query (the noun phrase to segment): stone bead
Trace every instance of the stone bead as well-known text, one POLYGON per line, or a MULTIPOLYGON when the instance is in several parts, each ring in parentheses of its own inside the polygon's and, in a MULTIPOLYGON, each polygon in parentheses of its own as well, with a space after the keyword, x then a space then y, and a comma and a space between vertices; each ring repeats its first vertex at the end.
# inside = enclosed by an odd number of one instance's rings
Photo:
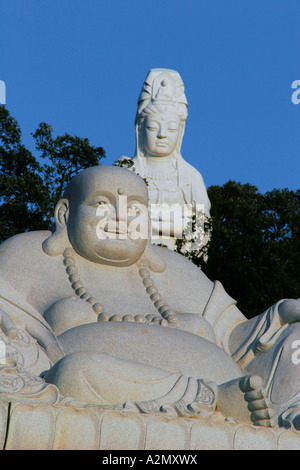
POLYGON ((87 300, 88 303, 92 305, 95 305, 93 304, 97 303, 97 299, 93 297, 89 297, 87 300))
POLYGON ((66 270, 67 274, 70 275, 77 274, 78 272, 77 268, 76 267, 76 266, 71 265, 67 267, 66 270))
POLYGON ((154 286, 149 286, 151 287, 147 287, 146 290, 147 294, 149 294, 150 295, 156 293, 154 294, 158 293, 157 288, 154 286))
POLYGON ((150 273, 148 269, 146 268, 142 268, 140 269, 139 270, 139 274, 141 278, 148 278, 150 277, 150 273))
POLYGON ((71 283, 72 285, 75 282, 80 280, 80 278, 78 274, 72 274, 69 276, 69 280, 71 283))
POLYGON ((122 321, 127 322, 134 322, 134 317, 132 315, 126 314, 128 315, 124 315, 122 319, 122 321))
POLYGON ((150 295, 150 297, 151 301, 156 302, 162 300, 162 298, 160 294, 158 293, 154 293, 150 295))
POLYGON ((144 317, 141 315, 138 315, 134 316, 134 321, 137 322, 141 322, 145 323, 146 321, 145 317, 144 317))
POLYGON ((103 312, 104 312, 104 308, 103 307, 100 303, 96 302, 92 307, 95 313, 98 315, 103 312))
POLYGON ((74 250, 71 248, 66 248, 63 253, 63 255, 66 259, 66 257, 71 257, 73 258, 75 254, 74 250))
POLYGON ((167 320, 163 319, 160 321, 160 325, 163 326, 168 326, 169 324, 169 322, 167 320))
POLYGON ((105 322, 109 321, 109 315, 107 313, 103 312, 98 316, 98 317, 97 321, 100 322, 105 322))
POLYGON ((158 308, 159 313, 163 316, 164 312, 170 309, 169 308, 166 304, 163 304, 162 306, 158 308))
POLYGON ((165 306, 165 303, 163 299, 161 298, 159 299, 154 302, 154 306, 158 309, 163 306, 165 306))
POLYGON ((172 315, 169 315, 165 317, 165 321, 166 319, 169 324, 171 323, 174 323, 176 326, 178 323, 178 318, 177 320, 176 316, 172 315))
POLYGON ((151 323, 156 324, 160 324, 161 318, 159 317, 155 317, 153 318, 151 323))
POLYGON ((81 287, 83 287, 82 283, 80 281, 76 281, 72 283, 72 287, 74 290, 75 291, 81 287))
POLYGON ((67 267, 68 267, 75 264, 75 262, 73 258, 71 257, 66 257, 63 262, 66 268, 67 267))
POLYGON ((168 310, 167 308, 167 310, 163 312, 162 316, 164 317, 162 318, 165 318, 172 315, 173 316, 175 316, 175 311, 169 308, 168 310))
POLYGON ((154 286, 154 282, 150 277, 148 278, 143 279, 143 283, 146 288, 149 287, 154 286))
POLYGON ((148 314, 145 318, 147 322, 150 322, 148 323, 152 322, 153 318, 155 318, 155 315, 151 314, 148 314))
POLYGON ((87 289, 83 287, 79 287, 79 288, 75 290, 76 295, 80 297, 82 295, 86 293, 87 293, 87 289))
POLYGON ((116 314, 114 315, 109 318, 109 321, 122 321, 122 317, 120 315, 116 314))
POLYGON ((137 265, 139 269, 146 268, 148 265, 149 264, 145 261, 147 260, 141 259, 137 262, 137 265))
POLYGON ((86 291, 80 295, 80 298, 84 300, 87 300, 90 296, 90 294, 86 291))

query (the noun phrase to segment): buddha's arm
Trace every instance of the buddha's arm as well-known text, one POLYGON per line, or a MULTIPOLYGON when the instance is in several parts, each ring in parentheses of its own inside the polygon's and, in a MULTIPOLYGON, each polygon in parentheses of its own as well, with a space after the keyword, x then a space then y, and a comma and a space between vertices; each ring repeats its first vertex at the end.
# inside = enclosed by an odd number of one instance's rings
POLYGON ((277 340, 281 334, 289 325, 300 321, 300 299, 283 299, 273 305, 262 314, 249 320, 239 324, 232 330, 229 340, 229 349, 234 358, 242 367, 246 367, 256 355, 268 350, 277 340))
POLYGON ((15 338, 18 334, 22 330, 28 333, 30 337, 34 338, 41 347, 46 353, 51 362, 55 362, 61 358, 64 354, 57 340, 50 327, 39 312, 31 305, 27 301, 24 297, 5 281, 1 278, 0 289, 0 326, 5 335, 11 338, 15 338))
POLYGON ((216 337, 214 331, 212 327, 206 319, 202 317, 198 314, 188 313, 176 314, 177 323, 177 327, 182 330, 202 337, 216 344, 216 337))

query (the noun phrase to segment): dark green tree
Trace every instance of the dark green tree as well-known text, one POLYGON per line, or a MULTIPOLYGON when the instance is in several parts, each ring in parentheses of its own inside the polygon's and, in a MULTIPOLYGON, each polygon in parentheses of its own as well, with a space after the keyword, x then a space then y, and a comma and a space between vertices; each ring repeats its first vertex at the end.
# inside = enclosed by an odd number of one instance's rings
POLYGON ((46 201, 46 192, 43 184, 42 175, 42 169, 35 157, 22 145, 21 138, 21 132, 17 121, 11 116, 4 106, 0 106, 0 240, 2 241, 11 236, 27 230, 34 230, 37 226, 41 229, 45 228, 44 218, 42 209, 46 201))
POLYGON ((52 134, 53 130, 51 126, 44 122, 41 122, 38 128, 33 135, 36 142, 36 149, 40 152, 40 156, 45 162, 42 167, 42 176, 44 184, 48 194, 47 207, 44 207, 44 214, 46 222, 50 222, 53 216, 55 207, 63 192, 66 185, 76 173, 86 168, 99 165, 102 158, 106 156, 103 148, 91 146, 88 139, 70 135, 67 133, 62 136, 54 138, 52 134))
POLYGON ((33 135, 36 142, 36 148, 40 154, 39 159, 35 156, 22 144, 20 127, 17 122, 9 113, 5 106, 0 106, 0 242, 18 233, 34 230, 49 229, 52 223, 55 205, 60 198, 67 183, 75 174, 82 169, 100 164, 100 160, 106 155, 102 147, 95 147, 90 145, 89 140, 67 134, 54 138, 52 134, 53 129, 43 121, 33 135))

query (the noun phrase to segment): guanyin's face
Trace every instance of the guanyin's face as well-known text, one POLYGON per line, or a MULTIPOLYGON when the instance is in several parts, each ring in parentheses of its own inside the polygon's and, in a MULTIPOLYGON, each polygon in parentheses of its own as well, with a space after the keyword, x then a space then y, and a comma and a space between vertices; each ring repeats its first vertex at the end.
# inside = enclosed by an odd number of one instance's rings
POLYGON ((146 155, 150 157, 165 157, 171 155, 175 149, 179 138, 180 124, 180 117, 171 112, 164 112, 162 113, 154 113, 146 116, 142 125, 141 132, 141 144, 146 155))

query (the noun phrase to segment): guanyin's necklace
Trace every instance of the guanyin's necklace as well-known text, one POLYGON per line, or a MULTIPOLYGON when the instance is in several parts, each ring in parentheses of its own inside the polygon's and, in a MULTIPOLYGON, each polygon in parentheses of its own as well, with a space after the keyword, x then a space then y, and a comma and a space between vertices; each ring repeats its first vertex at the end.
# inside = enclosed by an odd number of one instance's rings
POLYGON ((99 303, 97 299, 92 296, 81 282, 75 260, 75 251, 71 248, 66 248, 63 253, 64 263, 72 288, 77 296, 90 304, 93 310, 98 317, 98 322, 114 321, 135 322, 141 322, 159 324, 165 326, 177 326, 177 319, 173 310, 165 302, 155 286, 153 280, 151 279, 147 261, 143 259, 139 260, 136 264, 138 268, 140 276, 145 287, 146 291, 158 312, 161 316, 157 316, 150 314, 145 317, 141 315, 132 316, 127 314, 122 317, 121 315, 115 315, 111 316, 104 311, 104 307, 99 303))

